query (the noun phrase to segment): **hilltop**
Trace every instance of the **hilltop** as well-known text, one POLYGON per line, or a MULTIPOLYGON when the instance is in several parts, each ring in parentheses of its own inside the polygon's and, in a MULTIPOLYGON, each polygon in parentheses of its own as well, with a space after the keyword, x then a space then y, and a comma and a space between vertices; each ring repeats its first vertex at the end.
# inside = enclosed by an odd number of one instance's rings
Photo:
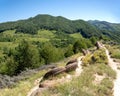
POLYGON ((49 15, 37 15, 37 16, 29 18, 30 19, 23 20, 19 20, 14 22, 10 22, 2 23, 0 25, 0 32, 3 32, 7 30, 16 30, 16 33, 19 32, 32 34, 36 34, 38 30, 42 29, 53 30, 54 30, 68 34, 76 33, 80 33, 83 37, 88 38, 93 37, 91 36, 95 36, 99 38, 100 38, 100 37, 105 39, 105 37, 111 39, 115 41, 120 42, 119 38, 118 38, 120 35, 120 30, 119 32, 120 26, 120 24, 111 23, 103 21, 92 21, 76 20, 70 20, 61 16, 57 16, 57 17, 49 15))

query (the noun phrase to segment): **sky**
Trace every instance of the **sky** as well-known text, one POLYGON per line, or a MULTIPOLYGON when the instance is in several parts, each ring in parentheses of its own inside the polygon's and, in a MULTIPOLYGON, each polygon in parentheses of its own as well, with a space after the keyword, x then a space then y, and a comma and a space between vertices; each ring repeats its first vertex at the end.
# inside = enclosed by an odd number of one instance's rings
POLYGON ((26 19, 32 17, 33 17, 39 14, 47 14, 55 16, 62 16, 72 20, 82 19, 85 20, 94 20, 107 21, 113 23, 120 23, 120 0, 0 0, 0 22, 14 21, 22 19, 26 19))

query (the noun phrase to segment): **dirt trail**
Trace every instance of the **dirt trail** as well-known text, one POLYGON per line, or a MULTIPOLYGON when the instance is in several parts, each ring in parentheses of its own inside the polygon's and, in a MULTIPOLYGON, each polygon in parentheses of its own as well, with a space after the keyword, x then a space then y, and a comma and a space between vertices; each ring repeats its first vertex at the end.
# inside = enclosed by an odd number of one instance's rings
POLYGON ((114 80, 114 86, 113 91, 114 89, 113 95, 116 96, 120 96, 120 70, 116 67, 118 67, 119 63, 114 62, 112 58, 110 58, 109 52, 105 47, 107 58, 108 56, 108 63, 109 65, 117 74, 116 80, 114 80))
POLYGON ((49 87, 51 87, 57 84, 60 84, 62 82, 63 83, 68 82, 72 80, 72 78, 80 76, 81 72, 83 71, 82 67, 81 63, 82 64, 81 58, 82 60, 83 56, 81 56, 77 58, 78 66, 75 71, 75 74, 74 75, 68 74, 68 75, 64 77, 64 76, 56 80, 46 80, 44 83, 46 87, 40 88, 39 87, 39 81, 40 81, 42 77, 39 79, 35 81, 36 85, 36 86, 31 89, 28 93, 27 96, 35 96, 35 94, 40 94, 40 92, 41 92, 49 87))

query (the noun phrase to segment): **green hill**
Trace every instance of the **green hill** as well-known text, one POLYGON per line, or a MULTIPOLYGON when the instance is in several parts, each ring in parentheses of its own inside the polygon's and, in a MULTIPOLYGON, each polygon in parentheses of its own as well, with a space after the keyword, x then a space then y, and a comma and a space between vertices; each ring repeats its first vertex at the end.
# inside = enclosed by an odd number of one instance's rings
POLYGON ((11 22, 1 23, 0 26, 0 32, 3 32, 7 30, 16 30, 16 33, 19 32, 33 34, 37 34, 37 31, 41 29, 52 30, 54 30, 69 34, 76 33, 80 33, 83 37, 88 38, 92 37, 93 36, 99 37, 106 36, 111 39, 115 41, 120 42, 120 39, 118 38, 120 35, 120 24, 111 23, 103 21, 99 21, 95 20, 96 21, 91 21, 91 20, 87 22, 88 21, 80 20, 70 20, 61 16, 57 16, 57 17, 49 15, 37 15, 37 16, 29 18, 30 19, 15 21, 16 22, 11 22))
POLYGON ((119 24, 114 23, 110 23, 105 21, 99 21, 97 20, 93 21, 91 20, 87 22, 90 24, 91 24, 96 28, 101 31, 102 34, 107 36, 113 40, 119 42, 120 44, 120 38, 119 40, 120 34, 120 24, 118 23, 119 24))
POLYGON ((65 18, 60 16, 56 17, 48 15, 38 15, 36 16, 35 17, 24 20, 22 20, 14 22, 8 22, 0 24, 0 32, 2 32, 6 30, 16 29, 16 32, 21 32, 25 33, 36 34, 37 30, 42 29, 52 30, 61 31, 65 33, 71 34, 72 33, 76 33, 78 32, 82 34, 83 36, 88 38, 89 37, 94 36, 92 35, 99 36, 99 32, 100 31, 96 30, 96 28, 92 26, 88 23, 82 20, 74 20, 76 21, 69 20, 65 18))

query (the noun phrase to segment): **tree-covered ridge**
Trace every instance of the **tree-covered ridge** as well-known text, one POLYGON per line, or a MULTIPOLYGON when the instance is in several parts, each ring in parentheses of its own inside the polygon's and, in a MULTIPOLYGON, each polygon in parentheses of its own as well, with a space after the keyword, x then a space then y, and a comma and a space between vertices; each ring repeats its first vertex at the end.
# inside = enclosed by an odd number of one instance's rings
POLYGON ((87 22, 90 24, 91 24, 96 28, 101 31, 102 34, 107 36, 113 40, 119 42, 120 44, 120 38, 119 40, 120 34, 120 24, 118 23, 119 24, 114 23, 110 23, 105 21, 101 21, 95 20, 93 21, 91 20, 87 22))
POLYGON ((80 32, 83 36, 88 38, 89 37, 94 36, 92 35, 99 36, 99 31, 88 23, 82 20, 77 20, 73 21, 60 16, 56 17, 48 15, 38 15, 32 18, 30 18, 26 20, 22 20, 14 22, 9 22, 0 24, 0 32, 2 32, 6 30, 16 29, 16 32, 28 33, 32 34, 36 34, 37 30, 42 29, 52 30, 61 31, 65 33, 75 33, 80 32))
POLYGON ((103 21, 100 21, 102 22, 96 20, 94 21, 89 21, 87 22, 83 20, 70 20, 61 16, 57 16, 57 17, 49 15, 37 15, 37 16, 29 18, 30 19, 15 21, 16 22, 11 22, 1 23, 0 26, 0 32, 4 32, 4 31, 13 29, 16 30, 16 33, 19 32, 32 34, 36 34, 38 31, 38 30, 42 29, 53 30, 60 31, 64 33, 70 34, 74 33, 78 33, 82 34, 83 37, 88 38, 93 37, 91 36, 102 37, 107 36, 109 38, 115 41, 120 42, 119 35, 120 37, 120 24, 111 23, 103 21))

